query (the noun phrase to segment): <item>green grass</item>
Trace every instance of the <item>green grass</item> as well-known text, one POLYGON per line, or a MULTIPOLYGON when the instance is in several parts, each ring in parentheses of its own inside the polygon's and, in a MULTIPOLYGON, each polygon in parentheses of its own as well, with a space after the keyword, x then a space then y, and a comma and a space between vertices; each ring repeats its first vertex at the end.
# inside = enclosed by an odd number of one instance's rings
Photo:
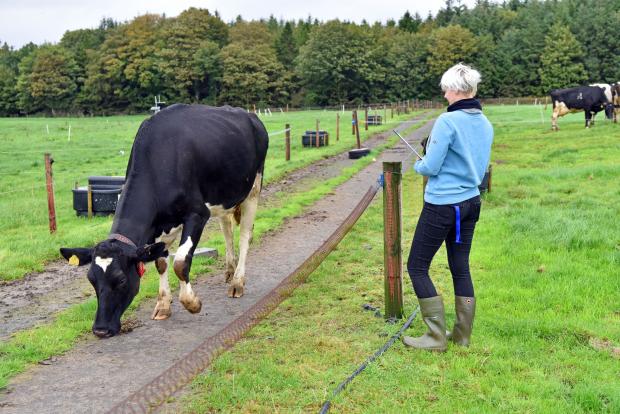
MULTIPOLYGON (((9 379, 21 372, 30 364, 36 363, 68 350, 85 334, 89 333, 96 309, 96 300, 92 298, 58 313, 52 322, 16 333, 8 341, 0 343, 0 388, 5 387, 9 379)), ((354 166, 347 168, 338 176, 326 181, 314 183, 311 189, 298 192, 278 193, 268 208, 259 208, 254 229, 254 243, 260 243, 261 235, 278 228, 285 219, 302 213, 304 208, 314 203, 373 161, 373 157, 384 149, 394 144, 398 139, 393 135, 382 144, 373 149, 371 155, 357 161, 354 166)), ((140 292, 133 302, 124 317, 131 317, 133 310, 147 298, 157 297, 159 281, 155 270, 150 265, 141 281, 140 292)), ((223 268, 222 258, 216 263, 211 259, 197 258, 193 261, 192 274, 196 275, 211 272, 216 266, 223 268)), ((220 257, 224 257, 224 242, 221 233, 209 234, 202 243, 207 241, 209 246, 217 249, 220 257)), ((178 286, 177 278, 170 278, 172 290, 178 286)), ((420 122, 407 129, 416 129, 422 126, 425 122, 420 122)))
MULTIPOLYGON (((28 272, 44 270, 45 262, 59 258, 58 247, 92 246, 108 234, 112 218, 95 218, 91 220, 76 217, 72 204, 72 189, 76 182, 86 186, 88 177, 94 175, 124 175, 134 136, 145 115, 91 118, 0 118, 0 281, 20 278, 28 272), (44 162, 44 152, 50 152, 53 158, 54 184, 58 230, 53 236, 49 234, 44 162)), ((274 112, 272 116, 260 116, 271 135, 264 182, 268 183, 317 160, 353 148, 355 141, 351 134, 351 112, 341 113, 340 140, 336 140, 336 111, 306 111, 284 113, 274 112), (330 133, 330 146, 318 149, 301 147, 301 134, 307 129, 314 129, 318 118, 322 128, 330 133), (284 161, 285 136, 282 132, 287 122, 291 125, 291 162, 284 161)), ((396 124, 387 124, 360 131, 362 140, 377 132, 387 130, 396 124)), ((396 115, 388 122, 397 122, 413 115, 396 115)))
MULTIPOLYGON (((478 306, 471 348, 451 346, 445 354, 412 351, 398 343, 354 380, 333 402, 332 412, 362 413, 445 412, 466 413, 620 413, 620 214, 620 126, 600 122, 595 128, 584 130, 580 116, 562 118, 559 133, 550 133, 548 121, 542 124, 537 106, 490 107, 485 110, 495 126, 496 135, 492 156, 494 163, 492 192, 485 197, 481 219, 477 227, 471 261, 478 306)), ((186 412, 240 412, 263 413, 317 412, 336 386, 399 329, 361 309, 365 302, 383 309, 383 263, 382 204, 378 197, 347 237, 299 289, 192 383, 191 392, 178 404, 186 412)), ((405 259, 422 203, 421 179, 410 172, 404 176, 403 201, 403 246, 405 259)), ((445 252, 442 247, 432 264, 431 275, 447 303, 449 326, 453 321, 453 292, 445 252)), ((409 315, 416 303, 408 277, 404 274, 406 311, 409 315)), ((418 335, 425 331, 419 317, 407 334, 418 335)))

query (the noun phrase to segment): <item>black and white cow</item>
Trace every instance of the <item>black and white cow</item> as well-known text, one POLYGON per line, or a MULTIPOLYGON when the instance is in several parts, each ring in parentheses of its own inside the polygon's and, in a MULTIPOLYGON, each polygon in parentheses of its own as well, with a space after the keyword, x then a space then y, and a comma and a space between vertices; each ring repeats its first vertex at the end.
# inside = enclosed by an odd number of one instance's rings
POLYGON ((592 123, 593 115, 604 110, 607 118, 612 120, 613 112, 613 105, 607 97, 605 93, 605 89, 597 86, 582 86, 573 88, 552 90, 550 94, 553 106, 552 125, 552 129, 558 131, 557 118, 567 114, 581 111, 585 111, 586 128, 589 128, 592 123))
POLYGON ((251 237, 268 145, 268 135, 262 123, 256 116, 238 108, 178 104, 163 110, 142 123, 136 135, 126 173, 126 183, 119 202, 109 237, 90 249, 61 248, 61 255, 74 264, 84 265, 92 262, 87 275, 97 294, 98 306, 92 333, 102 338, 119 333, 121 316, 138 292, 144 262, 154 261, 160 276, 159 296, 152 319, 167 319, 171 313, 170 306, 172 298, 168 280, 166 255, 171 245, 180 236, 179 247, 174 257, 173 269, 180 281, 179 300, 189 312, 196 313, 201 310, 201 302, 192 289, 189 276, 193 255, 207 221, 213 216, 218 217, 226 240, 226 280, 229 284, 228 297, 241 297, 244 292, 246 258, 251 237), (239 256, 236 263, 233 241, 233 221, 240 223, 239 256))

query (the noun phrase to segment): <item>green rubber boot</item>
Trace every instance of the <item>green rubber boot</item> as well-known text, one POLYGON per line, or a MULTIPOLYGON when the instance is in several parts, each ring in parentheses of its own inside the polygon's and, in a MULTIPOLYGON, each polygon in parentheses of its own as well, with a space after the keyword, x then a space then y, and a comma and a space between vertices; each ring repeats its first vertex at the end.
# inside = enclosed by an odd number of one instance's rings
POLYGON ((456 344, 467 347, 470 343, 470 339, 473 327, 473 322, 475 314, 475 297, 467 297, 455 296, 455 304, 456 318, 454 327, 452 332, 447 332, 447 338, 456 344))
POLYGON ((406 346, 421 349, 443 352, 447 349, 445 314, 443 301, 441 296, 419 299, 420 308, 424 323, 428 326, 428 331, 420 337, 414 338, 406 336, 403 337, 403 342, 406 346))

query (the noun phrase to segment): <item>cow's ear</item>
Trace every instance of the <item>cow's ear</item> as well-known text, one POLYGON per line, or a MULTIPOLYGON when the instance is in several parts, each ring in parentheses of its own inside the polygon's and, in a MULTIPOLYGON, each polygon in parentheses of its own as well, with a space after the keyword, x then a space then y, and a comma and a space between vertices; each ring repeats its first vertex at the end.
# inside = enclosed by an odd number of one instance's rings
POLYGON ((83 248, 60 248, 60 252, 63 257, 72 265, 79 266, 86 265, 92 261, 92 257, 93 249, 83 248))
POLYGON ((166 249, 165 243, 161 242, 156 243, 143 246, 145 247, 138 248, 136 252, 137 260, 143 262, 148 262, 153 261, 161 257, 168 257, 168 252, 166 249))

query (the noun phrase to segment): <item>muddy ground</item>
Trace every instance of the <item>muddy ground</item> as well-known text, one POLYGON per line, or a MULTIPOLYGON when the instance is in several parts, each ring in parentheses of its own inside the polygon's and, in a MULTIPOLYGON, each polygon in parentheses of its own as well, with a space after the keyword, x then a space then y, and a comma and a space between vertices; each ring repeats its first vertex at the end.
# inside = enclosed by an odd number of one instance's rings
MULTIPOLYGON (((0 394, 0 411, 10 413, 43 412, 105 412, 143 386, 208 337, 216 334, 273 288, 302 262, 335 230, 379 175, 382 160, 403 160, 409 153, 404 144, 399 143, 392 149, 384 151, 379 159, 328 196, 307 209, 303 215, 289 219, 276 231, 262 237, 260 245, 250 249, 247 266, 245 297, 234 300, 227 298, 222 271, 200 277, 191 284, 203 302, 203 310, 195 316, 186 312, 174 298, 172 317, 164 321, 152 321, 150 317, 155 301, 145 301, 136 312, 133 332, 101 341, 90 336, 64 355, 48 361, 48 365, 36 365, 13 380, 6 391, 0 394)), ((59 262, 50 264, 45 272, 0 286, 0 337, 6 337, 11 333, 49 320, 54 313, 82 300, 93 293, 85 277, 85 269, 76 269, 59 262)), ((281 181, 268 186, 263 190, 261 205, 269 204, 278 191, 302 191, 314 182, 339 175, 343 169, 355 163, 345 153, 319 162, 291 174, 281 181)), ((416 143, 429 134, 432 121, 407 136, 409 142, 416 143)), ((389 133, 385 132, 367 141, 364 146, 373 147, 382 142, 389 133)), ((411 124, 403 124, 398 130, 406 129, 411 124)))

